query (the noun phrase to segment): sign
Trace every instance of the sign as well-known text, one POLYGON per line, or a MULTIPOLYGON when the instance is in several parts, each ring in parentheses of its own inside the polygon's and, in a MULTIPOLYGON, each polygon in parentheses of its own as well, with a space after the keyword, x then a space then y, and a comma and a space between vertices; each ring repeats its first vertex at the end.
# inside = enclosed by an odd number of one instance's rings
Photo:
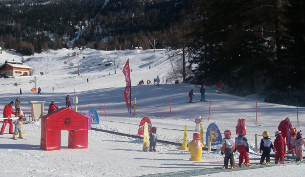
POLYGON ((217 125, 215 123, 211 123, 208 127, 207 129, 206 138, 206 144, 208 144, 208 136, 211 135, 211 145, 217 145, 222 144, 222 138, 220 130, 219 130, 217 125))
POLYGON ((149 118, 147 117, 145 117, 141 120, 138 131, 138 135, 143 135, 144 133, 144 127, 146 121, 148 126, 148 131, 150 132, 152 125, 152 124, 149 118))
POLYGON ((99 117, 97 111, 93 108, 91 109, 90 109, 88 113, 91 121, 91 124, 99 124, 99 117))

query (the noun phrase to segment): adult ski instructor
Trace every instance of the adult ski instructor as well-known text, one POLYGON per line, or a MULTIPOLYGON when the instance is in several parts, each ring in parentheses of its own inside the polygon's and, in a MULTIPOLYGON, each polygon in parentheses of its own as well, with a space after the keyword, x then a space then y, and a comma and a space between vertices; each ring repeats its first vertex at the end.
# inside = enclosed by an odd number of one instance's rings
POLYGON ((6 119, 4 119, 3 124, 2 126, 0 135, 3 135, 5 128, 8 122, 10 124, 9 131, 10 134, 13 134, 13 123, 11 118, 11 114, 17 115, 18 114, 14 112, 13 109, 14 102, 12 101, 4 107, 3 116, 4 118, 8 118, 6 119))

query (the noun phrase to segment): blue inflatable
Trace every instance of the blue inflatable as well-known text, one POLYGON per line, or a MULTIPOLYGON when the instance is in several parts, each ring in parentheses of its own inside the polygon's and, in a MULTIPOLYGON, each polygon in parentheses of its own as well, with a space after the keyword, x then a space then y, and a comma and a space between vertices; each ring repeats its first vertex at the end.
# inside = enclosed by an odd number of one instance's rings
POLYGON ((90 117, 91 123, 92 124, 99 124, 99 117, 97 111, 93 108, 91 108, 88 113, 90 117))
POLYGON ((211 123, 208 127, 207 129, 206 138, 206 144, 208 144, 208 136, 211 135, 211 140, 212 138, 211 145, 215 145, 222 144, 222 138, 220 130, 219 130, 217 125, 215 123, 211 123))

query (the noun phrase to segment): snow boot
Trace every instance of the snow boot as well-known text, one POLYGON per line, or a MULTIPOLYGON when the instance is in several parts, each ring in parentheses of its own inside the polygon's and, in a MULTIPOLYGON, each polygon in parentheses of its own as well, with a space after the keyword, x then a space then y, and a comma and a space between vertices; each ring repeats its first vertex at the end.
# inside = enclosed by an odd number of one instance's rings
POLYGON ((239 164, 240 167, 244 165, 242 162, 240 163, 239 164))
POLYGON ((260 164, 265 165, 267 163, 263 162, 260 162, 260 164))
POLYGON ((284 161, 282 161, 279 163, 284 164, 284 161))
POLYGON ((230 167, 232 168, 236 168, 236 166, 234 165, 232 166, 230 167))
POLYGON ((21 139, 23 139, 23 137, 21 136, 18 137, 21 139))
POLYGON ((13 138, 14 139, 16 139, 15 135, 16 136, 14 133, 13 138))
POLYGON ((270 165, 272 163, 268 162, 267 161, 267 165, 270 165))
POLYGON ((156 149, 154 147, 153 152, 156 152, 156 149))
POLYGON ((245 166, 249 167, 251 164, 249 163, 245 163, 245 166))
POLYGON ((229 168, 228 165, 225 165, 225 169, 228 169, 229 168))
POLYGON ((275 160, 275 164, 279 164, 278 160, 275 160))
POLYGON ((150 147, 149 152, 153 152, 153 149, 151 148, 150 147))

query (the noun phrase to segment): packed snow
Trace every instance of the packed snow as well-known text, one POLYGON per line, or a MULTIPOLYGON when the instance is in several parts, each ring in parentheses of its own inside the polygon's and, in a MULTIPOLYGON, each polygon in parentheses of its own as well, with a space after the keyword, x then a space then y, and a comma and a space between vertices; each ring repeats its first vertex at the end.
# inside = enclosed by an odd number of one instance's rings
MULTIPOLYGON (((242 118, 246 119, 247 136, 250 147, 250 164, 259 164, 260 153, 255 151, 255 134, 257 134, 259 143, 263 131, 270 131, 270 137, 274 140, 274 134, 280 121, 289 116, 293 126, 301 131, 305 125, 304 119, 305 108, 291 106, 267 103, 260 100, 257 101, 257 116, 256 112, 256 99, 252 97, 239 97, 225 93, 219 94, 215 93, 216 86, 206 86, 206 102, 200 102, 199 85, 165 83, 168 73, 173 69, 174 63, 171 53, 176 51, 158 50, 149 50, 101 51, 89 49, 78 50, 66 49, 52 50, 31 56, 21 56, 11 51, 3 51, 0 55, 0 63, 4 63, 6 60, 23 61, 24 64, 33 68, 33 76, 26 76, 11 78, 0 78, 1 83, 0 118, 5 105, 19 97, 21 101, 21 108, 24 113, 30 112, 30 101, 45 101, 44 113, 47 114, 48 106, 53 99, 58 107, 65 107, 65 97, 70 94, 70 101, 75 95, 79 98, 78 111, 84 115, 92 108, 96 108, 100 117, 100 124, 91 126, 95 128, 137 136, 140 120, 147 115, 151 120, 153 126, 157 127, 158 139, 177 143, 181 143, 183 138, 185 124, 188 129, 187 135, 189 143, 195 130, 195 118, 202 116, 204 133, 210 123, 216 123, 222 134, 226 130, 231 130, 234 138, 237 119, 242 118), (132 90, 131 88, 132 102, 136 97, 136 112, 128 113, 123 95, 125 87, 125 79, 122 70, 128 58, 130 62, 132 90), (188 92, 194 88, 194 103, 188 103, 188 92), (42 95, 30 91, 34 86, 42 88, 42 95), (161 81, 160 86, 156 86, 153 81, 158 75, 161 81), (139 87, 138 82, 143 79, 145 84, 139 87), (147 84, 146 80, 151 80, 152 84, 147 84)), ((88 131, 88 149, 68 149, 68 131, 61 131, 61 150, 47 151, 40 149, 41 128, 39 119, 32 121, 26 115, 27 121, 23 126, 24 139, 12 140, 12 135, 8 133, 9 125, 5 129, 4 135, 0 135, 0 145, 1 161, 0 176, 141 176, 145 175, 166 176, 178 176, 184 171, 189 172, 183 176, 202 175, 195 170, 209 169, 223 166, 223 157, 219 150, 221 146, 214 146, 215 151, 203 151, 202 156, 203 161, 189 161, 190 153, 186 150, 178 150, 176 145, 161 143, 157 143, 157 152, 143 152, 143 142, 142 138, 136 138, 92 130, 88 131)), ((223 170, 219 173, 210 174, 206 176, 303 176, 304 164, 285 163, 287 164, 263 168, 237 171, 223 170)), ((239 152, 235 152, 234 156, 237 164, 239 152)), ((274 164, 274 157, 270 160, 274 164)), ((71 107, 75 109, 75 103, 71 107)))

